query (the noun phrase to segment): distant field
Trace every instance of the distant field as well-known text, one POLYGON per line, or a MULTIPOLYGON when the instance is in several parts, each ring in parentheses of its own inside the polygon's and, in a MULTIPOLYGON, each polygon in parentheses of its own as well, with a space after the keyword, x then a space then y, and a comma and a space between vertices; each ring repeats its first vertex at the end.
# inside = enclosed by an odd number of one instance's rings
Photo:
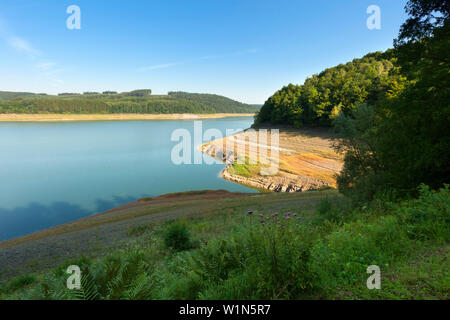
POLYGON ((0 114, 0 122, 14 121, 44 122, 77 121, 109 121, 132 120, 179 120, 202 119, 233 117, 238 117, 254 116, 254 113, 227 113, 205 114, 190 114, 186 113, 184 114, 0 114))

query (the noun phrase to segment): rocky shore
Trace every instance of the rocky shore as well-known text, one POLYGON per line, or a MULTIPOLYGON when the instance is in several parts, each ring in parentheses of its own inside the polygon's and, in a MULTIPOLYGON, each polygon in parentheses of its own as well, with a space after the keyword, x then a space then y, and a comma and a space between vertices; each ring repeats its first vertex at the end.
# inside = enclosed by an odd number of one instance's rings
POLYGON ((277 192, 300 192, 321 189, 319 188, 330 187, 329 183, 314 178, 303 176, 298 176, 287 173, 283 173, 279 176, 267 176, 247 177, 229 173, 230 164, 222 171, 221 176, 227 180, 249 186, 258 189, 267 190, 277 192))
MULTIPOLYGON (((204 153, 227 164, 226 168, 221 172, 220 176, 225 179, 257 189, 278 192, 301 192, 319 189, 329 187, 336 187, 335 176, 342 168, 342 160, 340 156, 334 153, 332 146, 331 140, 321 136, 306 136, 302 131, 296 130, 285 130, 280 132, 280 143, 277 147, 279 152, 280 164, 278 171, 275 175, 262 175, 258 174, 246 175, 235 174, 233 169, 234 163, 237 157, 233 151, 226 154, 223 150, 226 145, 228 139, 233 139, 235 144, 245 143, 245 131, 222 139, 212 141, 201 146, 199 150, 204 153)), ((251 147, 247 146, 248 152, 258 153, 259 148, 272 148, 264 144, 251 147)))

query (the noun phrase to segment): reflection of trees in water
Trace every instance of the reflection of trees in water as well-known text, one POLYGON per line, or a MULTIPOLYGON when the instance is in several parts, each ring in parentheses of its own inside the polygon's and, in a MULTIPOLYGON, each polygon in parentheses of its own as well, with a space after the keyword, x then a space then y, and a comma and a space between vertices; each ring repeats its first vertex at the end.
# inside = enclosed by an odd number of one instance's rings
POLYGON ((114 196, 112 200, 97 199, 95 202, 95 210, 90 210, 83 208, 79 205, 66 202, 55 202, 49 205, 45 205, 34 202, 22 207, 18 207, 13 209, 6 209, 0 208, 0 241, 24 235, 86 217, 93 214, 102 212, 123 204, 138 200, 137 198, 129 196, 122 197, 120 196, 114 196))

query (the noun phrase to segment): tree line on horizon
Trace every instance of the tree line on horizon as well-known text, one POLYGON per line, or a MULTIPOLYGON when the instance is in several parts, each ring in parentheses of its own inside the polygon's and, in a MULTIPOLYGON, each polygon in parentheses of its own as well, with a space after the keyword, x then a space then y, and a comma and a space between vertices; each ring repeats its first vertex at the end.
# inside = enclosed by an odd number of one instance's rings
POLYGON ((169 92, 168 95, 151 95, 151 90, 145 89, 117 94, 108 91, 102 94, 94 92, 88 92, 82 94, 63 93, 58 96, 41 96, 30 94, 18 94, 14 95, 10 93, 3 95, 11 99, 0 101, 0 113, 42 114, 49 113, 97 114, 131 113, 143 114, 194 113, 255 113, 259 108, 232 100, 223 96, 208 94, 200 94, 181 92, 169 92))

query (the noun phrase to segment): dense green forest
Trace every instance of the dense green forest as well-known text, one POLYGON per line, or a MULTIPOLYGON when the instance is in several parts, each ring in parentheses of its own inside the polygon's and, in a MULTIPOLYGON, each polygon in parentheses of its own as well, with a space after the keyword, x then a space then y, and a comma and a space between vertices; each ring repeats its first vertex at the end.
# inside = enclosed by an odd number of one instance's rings
POLYGON ((450 135, 448 130, 450 117, 450 58, 450 31, 449 27, 450 5, 447 0, 410 0, 405 8, 410 18, 402 25, 398 38, 394 40, 394 48, 384 53, 373 53, 344 65, 331 68, 306 80, 302 86, 289 85, 277 92, 264 104, 256 118, 256 124, 266 122, 299 126, 306 125, 318 125, 333 126, 341 139, 337 149, 345 154, 345 166, 338 178, 339 191, 362 202, 382 196, 392 198, 416 194, 417 187, 421 182, 437 189, 450 181, 450 135))
POLYGON ((405 79, 400 75, 393 52, 390 50, 384 53, 378 52, 369 54, 360 59, 356 59, 346 64, 327 69, 319 74, 307 79, 303 85, 296 85, 290 84, 284 87, 267 100, 256 118, 257 123, 269 122, 275 124, 287 124, 299 127, 305 124, 310 125, 331 125, 333 119, 341 112, 348 114, 357 104, 362 102, 375 103, 387 93, 394 94, 404 86, 405 79))
POLYGON ((85 92, 84 94, 62 93, 58 96, 48 96, 24 93, 0 92, 0 113, 65 113, 83 114, 140 113, 146 114, 191 113, 255 113, 259 108, 238 102, 222 96, 209 94, 197 94, 181 92, 171 92, 167 95, 150 95, 152 90, 137 90, 118 94, 110 91, 106 91, 102 94, 94 92, 85 92))

